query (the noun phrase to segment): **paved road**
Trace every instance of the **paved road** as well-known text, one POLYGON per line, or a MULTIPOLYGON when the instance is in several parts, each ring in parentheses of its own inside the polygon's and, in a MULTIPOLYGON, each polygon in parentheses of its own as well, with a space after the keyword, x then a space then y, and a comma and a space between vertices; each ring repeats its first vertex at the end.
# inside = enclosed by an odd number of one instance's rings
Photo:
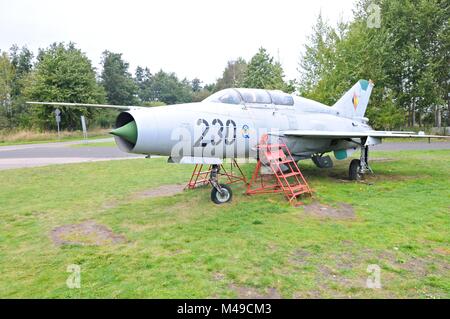
MULTIPOLYGON (((5 146, 0 147, 0 170, 27 167, 42 166, 56 164, 74 163, 120 159, 141 158, 145 156, 131 154, 120 151, 117 147, 91 146, 74 147, 74 145, 84 143, 81 141, 71 141, 67 142, 5 146)), ((429 142, 384 143, 371 148, 375 150, 391 151, 406 150, 450 149, 450 142, 429 142)), ((112 138, 104 139, 90 140, 88 144, 113 141, 112 138)))
POLYGON ((0 147, 0 170, 25 167, 44 166, 54 164, 61 164, 111 160, 135 158, 141 158, 145 156, 137 155, 123 152, 114 146, 109 147, 99 146, 88 146, 91 144, 109 142, 113 142, 112 138, 105 139, 89 140, 88 145, 76 147, 75 145, 84 143, 81 141, 76 141, 52 143, 34 144, 6 146, 0 147))
MULTIPOLYGON (((32 149, 39 148, 52 148, 54 147, 58 148, 62 146, 68 146, 72 145, 85 144, 84 139, 83 141, 77 140, 73 141, 59 142, 46 143, 28 144, 24 144, 4 146, 0 146, 0 152, 3 151, 20 150, 34 148, 32 149)), ((110 143, 114 142, 114 138, 103 138, 101 139, 96 139, 88 140, 87 145, 91 144, 102 143, 110 143)))

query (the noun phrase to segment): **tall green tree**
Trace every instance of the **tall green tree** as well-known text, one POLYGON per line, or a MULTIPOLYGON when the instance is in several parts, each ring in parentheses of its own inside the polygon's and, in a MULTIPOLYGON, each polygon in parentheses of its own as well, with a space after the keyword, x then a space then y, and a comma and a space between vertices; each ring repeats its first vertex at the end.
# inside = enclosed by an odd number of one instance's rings
POLYGON ((153 79, 153 75, 147 67, 143 69, 140 65, 136 68, 135 77, 134 79, 137 86, 137 94, 141 104, 148 102, 152 102, 152 92, 151 88, 153 79))
POLYGON ((195 78, 191 81, 192 91, 195 92, 199 92, 202 88, 201 83, 203 82, 200 79, 196 78, 195 78))
POLYGON ((312 34, 308 37, 308 41, 304 47, 304 51, 301 56, 298 71, 300 72, 299 83, 299 88, 300 94, 317 99, 324 99, 323 95, 319 97, 317 93, 326 93, 316 89, 325 74, 333 68, 333 54, 337 38, 334 29, 329 26, 324 20, 320 13, 312 30, 312 34))
POLYGON ((290 91, 290 87, 284 81, 284 72, 279 62, 275 62, 273 57, 268 54, 267 50, 261 47, 257 53, 251 59, 245 71, 242 83, 242 87, 252 88, 273 89, 277 89, 285 91, 290 91))
POLYGON ((135 76, 135 80, 139 88, 139 93, 138 93, 141 103, 145 105, 157 105, 161 103, 166 104, 174 104, 192 102, 193 88, 191 82, 186 79, 180 81, 174 73, 168 73, 161 70, 155 74, 151 74, 147 68, 138 67, 135 76))
POLYGON ((439 0, 403 0, 401 1, 380 1, 382 21, 382 27, 387 31, 385 40, 394 43, 391 47, 391 60, 390 67, 386 69, 392 85, 398 94, 398 102, 401 107, 409 112, 408 121, 410 125, 421 124, 424 113, 440 110, 441 106, 445 105, 446 97, 448 91, 446 83, 448 76, 448 68, 450 63, 449 54, 449 19, 450 15, 448 2, 439 0))
POLYGON ((33 68, 33 62, 34 54, 26 47, 19 48, 17 45, 13 45, 10 50, 11 62, 14 68, 14 78, 12 82, 12 112, 11 125, 16 128, 19 127, 26 127, 30 125, 30 107, 24 102, 27 102, 23 93, 29 82, 29 76, 33 68))
MULTIPOLYGON (((42 101, 72 102, 87 103, 105 103, 105 93, 101 86, 96 82, 96 75, 91 63, 87 56, 72 43, 66 45, 63 43, 55 43, 45 49, 40 49, 37 59, 38 59, 35 69, 30 76, 29 84, 24 93, 29 100, 42 101)), ((88 119, 92 119, 97 110, 90 108, 59 107, 62 111, 61 118, 61 126, 65 129, 75 129, 80 127, 80 115, 84 115, 88 119)), ((41 129, 46 129, 55 128, 54 111, 54 107, 44 106, 33 107, 34 124, 41 129)))
POLYGON ((232 61, 228 61, 227 65, 223 72, 222 77, 217 80, 214 90, 217 91, 227 88, 238 87, 242 86, 244 80, 244 76, 247 69, 247 63, 243 58, 239 57, 238 59, 232 61))
POLYGON ((116 105, 130 105, 137 104, 137 99, 136 97, 138 89, 131 75, 128 70, 129 68, 129 64, 123 60, 121 53, 115 53, 105 50, 102 55, 102 65, 101 82, 106 92, 108 103, 116 105))
POLYGON ((180 81, 174 73, 167 73, 161 70, 155 74, 153 78, 153 82, 151 88, 151 95, 153 101, 160 101, 168 104, 187 103, 192 101, 191 88, 189 82, 185 80, 180 81))
POLYGON ((13 45, 10 50, 11 62, 14 67, 15 71, 14 81, 13 86, 13 95, 17 96, 21 95, 21 92, 23 88, 23 80, 31 71, 33 67, 33 60, 34 54, 26 47, 22 47, 20 50, 17 45, 13 45))
POLYGON ((439 112, 445 104, 444 98, 448 90, 445 83, 448 76, 448 67, 449 62, 448 43, 448 8, 443 1, 407 0, 392 1, 382 0, 360 0, 356 7, 354 20, 347 24, 339 24, 335 29, 326 24, 320 16, 300 61, 300 77, 298 90, 304 96, 316 99, 327 104, 332 104, 360 78, 373 79, 376 85, 373 91, 367 114, 374 126, 378 128, 397 127, 404 125, 424 124, 422 120, 431 119, 429 123, 433 123, 433 112, 439 112), (374 5, 378 5, 381 21, 380 26, 373 27, 368 22, 374 13, 374 5))
POLYGON ((199 78, 195 78, 191 81, 192 91, 192 102, 199 102, 203 100, 213 93, 213 91, 214 87, 210 85, 206 85, 202 86, 202 82, 199 78))
POLYGON ((5 128, 11 127, 12 107, 12 97, 14 73, 14 68, 7 53, 5 52, 1 52, 0 57, 0 129, 5 128))
POLYGON ((390 126, 394 125, 391 121, 385 122, 388 112, 392 112, 392 120, 399 121, 398 112, 392 108, 393 93, 385 92, 386 85, 384 82, 386 78, 385 71, 385 63, 388 53, 382 50, 374 54, 370 53, 379 49, 379 38, 372 35, 363 22, 354 22, 350 24, 340 23, 336 28, 332 28, 319 16, 318 21, 307 44, 299 66, 300 77, 298 90, 301 95, 321 102, 328 105, 332 105, 361 78, 375 80, 376 84, 371 97, 371 101, 367 114, 375 126, 381 127, 383 122, 390 126))

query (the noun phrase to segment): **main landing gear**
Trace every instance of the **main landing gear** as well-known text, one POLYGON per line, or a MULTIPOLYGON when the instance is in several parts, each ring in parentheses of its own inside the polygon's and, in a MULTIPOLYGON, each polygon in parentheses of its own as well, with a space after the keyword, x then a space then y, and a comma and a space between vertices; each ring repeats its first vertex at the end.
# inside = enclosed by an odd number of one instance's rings
POLYGON ((353 159, 350 164, 349 169, 349 179, 352 180, 359 180, 363 179, 364 175, 369 172, 373 172, 368 163, 369 146, 365 146, 366 139, 361 139, 361 155, 359 160, 357 159, 353 159))
POLYGON ((231 201, 232 197, 232 192, 231 188, 227 185, 223 184, 219 184, 218 179, 218 174, 220 169, 220 165, 212 165, 210 176, 210 182, 213 187, 211 193, 211 199, 214 203, 219 204, 223 204, 231 201))

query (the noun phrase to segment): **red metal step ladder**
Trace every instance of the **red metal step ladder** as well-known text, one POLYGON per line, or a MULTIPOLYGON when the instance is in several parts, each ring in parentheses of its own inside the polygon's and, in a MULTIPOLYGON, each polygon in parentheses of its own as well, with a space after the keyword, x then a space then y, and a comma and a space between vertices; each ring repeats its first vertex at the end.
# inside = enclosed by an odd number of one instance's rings
MULTIPOLYGON (((212 165, 209 165, 207 169, 203 170, 206 165, 204 164, 196 164, 193 171, 191 178, 185 189, 194 189, 201 186, 205 186, 210 184, 209 176, 212 169, 212 165)), ((239 166, 236 161, 236 159, 232 159, 230 163, 230 169, 228 170, 226 169, 224 164, 222 164, 218 175, 226 178, 225 184, 230 184, 238 182, 243 182, 247 185, 247 180, 244 174, 239 166)))
POLYGON ((246 194, 250 195, 266 193, 283 193, 291 205, 299 195, 306 194, 313 194, 308 184, 287 146, 283 143, 273 144, 269 144, 267 135, 261 139, 261 143, 257 146, 259 154, 259 158, 253 174, 247 188, 246 194), (271 174, 261 174, 261 170, 265 167, 271 174), (255 187, 259 180, 260 185, 255 187))

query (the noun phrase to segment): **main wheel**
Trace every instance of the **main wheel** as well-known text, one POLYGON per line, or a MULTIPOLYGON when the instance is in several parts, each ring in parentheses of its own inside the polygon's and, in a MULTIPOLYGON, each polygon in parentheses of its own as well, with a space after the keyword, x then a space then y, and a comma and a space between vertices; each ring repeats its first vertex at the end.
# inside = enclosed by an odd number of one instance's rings
POLYGON ((350 164, 349 167, 349 179, 352 180, 359 180, 363 177, 362 176, 359 172, 360 166, 360 160, 358 159, 353 159, 350 164))
POLYGON ((220 193, 214 186, 211 192, 211 200, 216 204, 221 204, 226 203, 231 201, 232 197, 232 191, 230 187, 226 185, 222 184, 220 184, 221 190, 222 188, 222 193, 220 193))

